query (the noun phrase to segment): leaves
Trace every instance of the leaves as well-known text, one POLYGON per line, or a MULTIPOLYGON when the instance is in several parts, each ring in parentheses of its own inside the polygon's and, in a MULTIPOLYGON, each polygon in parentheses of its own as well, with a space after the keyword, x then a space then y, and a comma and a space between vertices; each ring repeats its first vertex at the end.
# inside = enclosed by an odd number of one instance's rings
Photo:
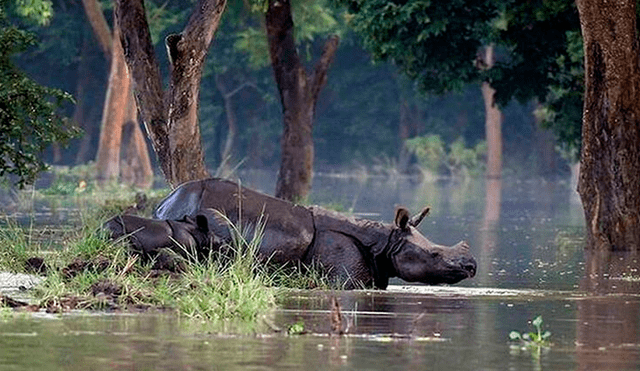
POLYGON ((71 126, 56 110, 65 102, 74 100, 69 94, 57 89, 48 88, 38 84, 15 67, 10 57, 15 54, 23 51, 36 43, 33 35, 10 25, 4 17, 4 13, 0 13, 0 93, 0 175, 13 174, 17 176, 17 182, 20 187, 34 181, 36 176, 47 167, 40 156, 48 144, 55 142, 64 143, 69 139, 78 135, 79 131, 71 126))
POLYGON ((47 0, 16 0, 15 4, 16 12, 19 15, 41 26, 47 25, 53 14, 53 6, 51 1, 47 0))
POLYGON ((362 37, 366 49, 370 51, 375 59, 392 61, 409 77, 417 82, 422 90, 439 93, 458 89, 467 83, 477 81, 480 77, 480 72, 475 66, 476 54, 480 47, 489 40, 491 28, 491 20, 497 17, 499 10, 492 1, 459 0, 446 2, 435 2, 420 0, 401 2, 389 2, 382 0, 361 1, 355 0, 335 0, 340 4, 345 5, 350 15, 349 24, 362 37))
POLYGON ((511 331, 509 335, 510 340, 515 341, 520 341, 525 347, 530 348, 534 348, 549 347, 551 344, 549 340, 551 333, 550 331, 546 331, 542 332, 542 328, 543 322, 542 316, 538 316, 530 323, 536 328, 536 332, 520 333, 516 331, 511 331))

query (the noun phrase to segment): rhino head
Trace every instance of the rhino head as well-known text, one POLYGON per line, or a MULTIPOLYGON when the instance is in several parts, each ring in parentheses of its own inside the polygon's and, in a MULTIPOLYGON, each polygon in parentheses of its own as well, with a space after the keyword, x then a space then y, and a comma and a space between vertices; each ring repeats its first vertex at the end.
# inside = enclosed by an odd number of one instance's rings
POLYGON ((398 277, 408 282, 419 282, 432 285, 445 283, 452 284, 475 275, 477 267, 475 260, 470 253, 467 243, 462 241, 453 246, 445 246, 433 243, 421 234, 416 228, 429 211, 426 207, 422 212, 411 219, 407 208, 397 208, 395 220, 384 254, 387 265, 391 265, 390 270, 395 272, 398 277))

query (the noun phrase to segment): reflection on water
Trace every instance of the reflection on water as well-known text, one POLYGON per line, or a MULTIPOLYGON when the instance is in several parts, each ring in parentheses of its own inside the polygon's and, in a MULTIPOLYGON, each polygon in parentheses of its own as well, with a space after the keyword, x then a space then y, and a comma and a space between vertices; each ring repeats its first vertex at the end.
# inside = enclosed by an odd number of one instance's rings
POLYGON ((640 349, 640 301, 629 298, 626 294, 640 295, 639 257, 637 253, 596 251, 585 253, 586 263, 585 274, 581 282, 581 289, 589 294, 585 299, 578 302, 578 310, 576 335, 577 369, 582 370, 606 369, 615 370, 624 370, 639 369, 638 349, 640 349))
MULTIPOLYGON (((421 232, 434 241, 448 246, 465 239, 478 261, 478 275, 451 287, 433 288, 418 285, 402 288, 405 283, 397 279, 389 291, 343 292, 292 292, 282 301, 280 310, 268 315, 270 324, 260 335, 244 336, 219 335, 216 331, 164 314, 88 316, 71 315, 49 318, 0 317, 0 369, 93 369, 374 369, 407 370, 443 369, 460 370, 640 370, 640 278, 638 256, 582 252, 583 215, 569 182, 503 180, 418 183, 403 179, 348 178, 333 176, 316 176, 310 202, 329 206, 370 218, 391 222, 395 205, 404 205, 414 212, 429 204, 433 211, 421 225, 421 232), (527 350, 510 350, 508 336, 511 331, 533 331, 528 321, 542 314, 546 331, 551 331, 553 346, 538 357, 527 350), (341 303, 348 334, 343 337, 329 337, 329 297, 334 294, 341 303), (303 323, 308 335, 287 336, 285 331, 276 333, 268 329, 278 327, 284 330, 296 322, 303 323)), ((241 174, 243 185, 273 194, 274 177, 271 173, 241 174)))

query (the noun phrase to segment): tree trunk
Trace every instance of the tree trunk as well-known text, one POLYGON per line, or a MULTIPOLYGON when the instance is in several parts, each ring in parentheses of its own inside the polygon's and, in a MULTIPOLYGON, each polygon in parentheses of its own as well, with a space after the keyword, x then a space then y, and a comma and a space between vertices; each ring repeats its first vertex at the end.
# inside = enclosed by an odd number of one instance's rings
POLYGON ((148 188, 152 182, 153 173, 146 143, 137 121, 136 107, 122 47, 119 43, 113 45, 113 39, 119 40, 120 28, 114 25, 113 38, 111 34, 99 3, 95 0, 83 0, 83 6, 99 44, 111 66, 108 89, 103 114, 98 152, 96 161, 97 165, 98 180, 103 181, 120 176, 125 183, 135 185, 142 188, 148 188), (125 148, 122 164, 120 164, 120 149, 124 135, 125 148), (129 130, 124 129, 129 124, 129 130))
POLYGON ((144 135, 137 120, 137 109, 131 88, 130 88, 127 99, 127 110, 124 124, 122 128, 122 159, 120 169, 121 179, 123 183, 135 186, 139 188, 150 188, 153 182, 153 172, 144 135))
POLYGON ((283 112, 283 133, 281 139, 281 164, 277 182, 275 195, 280 198, 293 201, 299 201, 307 196, 311 186, 313 167, 314 148, 312 135, 316 101, 320 91, 326 82, 328 69, 332 62, 339 43, 338 36, 330 37, 326 42, 321 56, 312 75, 308 76, 299 58, 295 44, 292 14, 289 0, 270 0, 265 18, 271 61, 280 95, 283 112))
MULTIPOLYGON (((486 178, 495 179, 501 178, 502 162, 502 134, 501 130, 502 118, 502 113, 495 103, 494 99, 495 93, 495 89, 491 87, 488 82, 483 82, 481 87, 485 108, 485 118, 487 149, 487 161, 486 178)), ((486 47, 483 57, 484 68, 491 68, 494 63, 493 46, 491 45, 486 47)))
POLYGON ((589 247, 605 250, 640 250, 640 145, 640 104, 640 61, 636 23, 636 2, 632 0, 609 2, 602 0, 577 0, 585 51, 585 89, 580 176, 578 186, 585 214, 589 247))
MULTIPOLYGON (((128 94, 125 93, 130 90, 130 80, 128 76, 124 59, 123 52, 119 44, 114 44, 112 48, 111 64, 108 87, 104 105, 98 149, 96 160, 97 176, 98 183, 103 183, 117 179, 120 172, 119 164, 120 160, 120 150, 122 135, 122 128, 125 121, 127 110, 127 100, 128 94)), ((114 26, 114 37, 118 39, 120 31, 118 26, 114 26)))
POLYGON ((89 108, 85 98, 88 93, 89 82, 90 78, 89 47, 89 42, 90 36, 86 34, 83 37, 83 43, 78 70, 78 76, 75 95, 77 100, 72 120, 75 125, 83 129, 84 134, 80 141, 76 155, 75 164, 83 163, 87 157, 87 153, 89 149, 89 145, 93 132, 93 124, 89 122, 87 112, 89 108))
POLYGON ((216 75, 215 80, 217 88, 223 99, 225 113, 227 124, 227 134, 224 146, 221 152, 221 158, 220 165, 216 173, 223 177, 231 171, 230 166, 230 162, 237 132, 237 118, 233 107, 233 103, 232 99, 234 95, 240 92, 244 88, 250 86, 256 87, 254 84, 247 82, 241 84, 234 89, 229 91, 222 80, 222 76, 216 75))
POLYGON ((399 143, 397 148, 399 148, 398 161, 398 166, 401 172, 405 172, 408 170, 411 157, 411 154, 408 150, 405 145, 406 140, 416 133, 411 133, 409 121, 409 104, 406 99, 407 98, 401 96, 399 102, 399 119, 398 121, 399 125, 398 132, 399 143))
POLYGON ((121 41, 125 54, 125 58, 130 71, 141 117, 147 129, 166 180, 173 186, 191 180, 206 178, 209 174, 205 167, 197 114, 201 73, 207 51, 226 5, 226 0, 199 0, 182 34, 168 35, 165 41, 171 64, 171 74, 169 91, 165 101, 159 69, 154 53, 142 0, 117 0, 115 14, 123 30, 121 41))
POLYGON ((220 76, 216 76, 215 80, 218 90, 223 98, 225 113, 227 124, 227 136, 221 155, 221 165, 219 171, 223 173, 228 170, 227 165, 231 157, 234 142, 237 131, 236 117, 231 98, 235 92, 228 92, 222 81, 220 76))
POLYGON ((112 37, 111 32, 105 18, 98 0, 82 0, 84 10, 91 25, 94 34, 98 41, 107 61, 110 61, 112 52, 112 37))

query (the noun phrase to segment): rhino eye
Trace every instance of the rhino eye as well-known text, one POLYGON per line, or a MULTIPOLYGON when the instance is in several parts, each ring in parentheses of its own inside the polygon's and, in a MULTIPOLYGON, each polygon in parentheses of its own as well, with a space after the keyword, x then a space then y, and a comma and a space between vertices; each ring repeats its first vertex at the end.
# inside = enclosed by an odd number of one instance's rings
POLYGON ((434 252, 433 254, 432 252, 432 257, 434 258, 438 258, 440 257, 440 253, 438 252, 434 252))

